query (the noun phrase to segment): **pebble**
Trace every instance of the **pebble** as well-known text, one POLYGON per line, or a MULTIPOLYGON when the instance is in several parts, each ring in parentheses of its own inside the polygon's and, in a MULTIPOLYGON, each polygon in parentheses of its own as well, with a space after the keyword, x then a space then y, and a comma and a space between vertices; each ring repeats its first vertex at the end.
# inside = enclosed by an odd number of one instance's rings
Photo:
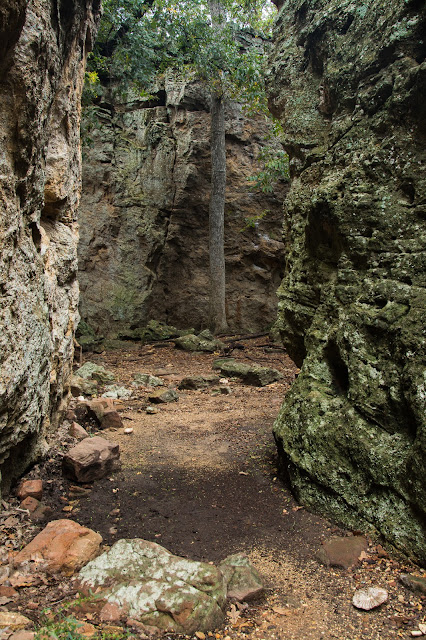
POLYGON ((133 433, 134 429, 132 427, 128 427, 124 429, 124 433, 126 434, 130 434, 133 433))

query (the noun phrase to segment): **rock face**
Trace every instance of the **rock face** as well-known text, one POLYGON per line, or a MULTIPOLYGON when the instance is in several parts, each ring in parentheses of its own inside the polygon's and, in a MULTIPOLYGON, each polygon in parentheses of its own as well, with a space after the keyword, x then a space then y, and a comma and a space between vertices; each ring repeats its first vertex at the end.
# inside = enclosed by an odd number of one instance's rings
POLYGON ((80 171, 79 140, 80 99, 85 53, 90 47, 100 2, 96 0, 71 0, 60 5, 52 0, 31 1, 5 0, 0 9, 0 258, 0 465, 3 489, 7 490, 13 478, 18 476, 43 447, 43 441, 61 406, 71 368, 73 348, 73 331, 77 317, 78 287, 76 278, 77 264, 77 237, 76 212, 79 196, 80 171))
MULTIPOLYGON (((208 210, 210 190, 210 131, 209 96, 201 84, 190 79, 182 80, 168 75, 149 104, 137 100, 123 104, 105 104, 99 109, 100 125, 88 134, 92 144, 86 148, 83 170, 83 191, 79 215, 80 224, 79 273, 82 318, 100 334, 111 335, 123 329, 144 326, 151 317, 182 328, 206 326, 208 313, 208 210)), ((283 247, 280 233, 284 184, 278 185, 276 195, 268 196, 250 190, 247 178, 256 174, 258 166, 256 159, 267 132, 264 121, 245 118, 240 105, 231 103, 227 111, 227 186, 226 220, 227 312, 231 328, 246 331, 263 329, 275 320, 277 299, 275 293, 282 277, 283 247)))
POLYGON ((426 181, 424 168, 426 129, 425 2, 417 1, 337 2, 333 0, 288 0, 284 2, 276 28, 274 52, 270 60, 270 103, 273 111, 282 121, 291 157, 292 184, 285 208, 286 232, 290 250, 286 274, 279 292, 279 328, 285 344, 301 371, 285 401, 274 427, 285 468, 300 501, 355 528, 372 524, 393 544, 426 563, 426 515, 425 330, 425 213, 426 181))

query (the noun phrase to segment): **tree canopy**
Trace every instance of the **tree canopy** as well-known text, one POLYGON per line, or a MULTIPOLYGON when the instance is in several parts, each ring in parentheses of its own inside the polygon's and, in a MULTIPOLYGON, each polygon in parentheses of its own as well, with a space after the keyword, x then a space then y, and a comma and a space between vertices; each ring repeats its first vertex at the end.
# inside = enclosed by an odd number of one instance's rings
POLYGON ((219 39, 212 25, 209 3, 202 0, 187 0, 183 3, 172 0, 103 0, 104 11, 94 49, 89 58, 88 65, 86 97, 100 95, 111 87, 126 93, 130 88, 144 95, 154 78, 169 68, 192 70, 214 88, 221 82, 221 90, 231 97, 245 98, 255 110, 263 105, 261 61, 265 44, 268 40, 274 9, 268 0, 244 0, 240 4, 229 0, 221 0, 223 22, 219 39))

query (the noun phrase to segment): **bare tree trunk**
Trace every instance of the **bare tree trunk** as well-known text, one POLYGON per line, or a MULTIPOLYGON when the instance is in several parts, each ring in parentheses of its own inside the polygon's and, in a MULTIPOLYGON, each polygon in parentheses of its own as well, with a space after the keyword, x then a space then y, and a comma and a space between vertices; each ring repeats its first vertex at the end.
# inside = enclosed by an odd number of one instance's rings
POLYGON ((225 267, 224 244, 224 219, 226 175, 225 125, 224 120, 224 105, 222 97, 212 93, 211 131, 211 158, 212 164, 211 191, 209 215, 209 243, 210 277, 209 322, 210 327, 214 333, 221 333, 226 332, 227 328, 225 305, 225 267))
MULTIPOLYGON (((223 95, 218 91, 212 91, 211 130, 211 192, 209 214, 209 249, 210 273, 209 322, 209 326, 214 333, 225 333, 228 328, 226 317, 225 296, 226 296, 225 279, 224 232, 224 220, 226 177, 226 158, 224 108, 223 95)), ((212 28, 222 31, 223 12, 221 3, 216 0, 210 0, 209 4, 212 20, 212 28)))

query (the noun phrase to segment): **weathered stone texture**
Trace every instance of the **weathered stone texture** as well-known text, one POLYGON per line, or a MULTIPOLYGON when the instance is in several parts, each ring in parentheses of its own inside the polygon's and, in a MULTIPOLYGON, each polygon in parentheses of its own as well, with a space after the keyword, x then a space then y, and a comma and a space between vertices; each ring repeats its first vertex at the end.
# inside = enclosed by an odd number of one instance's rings
MULTIPOLYGON (((202 84, 189 78, 182 80, 169 74, 148 107, 140 101, 107 105, 105 100, 99 110, 101 123, 87 135, 92 141, 84 150, 83 191, 79 215, 81 239, 79 250, 79 273, 82 318, 103 335, 111 335, 124 328, 144 326, 149 319, 154 318, 182 328, 206 326, 208 315, 208 214, 210 191, 210 131, 209 96, 202 84)), ((275 321, 277 300, 275 292, 282 276, 283 248, 280 231, 284 185, 278 186, 277 195, 269 196, 251 191, 246 179, 258 170, 256 159, 267 132, 264 121, 247 118, 238 104, 231 104, 227 110, 227 175, 226 220, 227 311, 230 327, 255 331, 275 321), (254 218, 267 211, 267 215, 252 228, 247 228, 246 218, 254 218)))
POLYGON ((61 405, 71 367, 73 347, 73 331, 77 318, 78 288, 76 277, 77 265, 77 232, 76 213, 80 184, 79 119, 85 53, 90 45, 100 4, 99 0, 72 0, 58 4, 52 0, 7 0, 0 9, 0 325, 0 465, 5 489, 44 446, 43 441, 61 405))
POLYGON ((425 201, 426 195, 425 152, 426 124, 425 1, 387 1, 286 0, 283 5, 276 28, 274 52, 270 60, 270 101, 273 112, 281 118, 291 156, 292 185, 285 208, 289 254, 286 274, 279 292, 279 326, 283 340, 302 371, 285 401, 274 429, 292 484, 301 502, 357 528, 371 524, 394 544, 425 563, 426 559, 426 469, 425 376, 426 258, 425 201))

